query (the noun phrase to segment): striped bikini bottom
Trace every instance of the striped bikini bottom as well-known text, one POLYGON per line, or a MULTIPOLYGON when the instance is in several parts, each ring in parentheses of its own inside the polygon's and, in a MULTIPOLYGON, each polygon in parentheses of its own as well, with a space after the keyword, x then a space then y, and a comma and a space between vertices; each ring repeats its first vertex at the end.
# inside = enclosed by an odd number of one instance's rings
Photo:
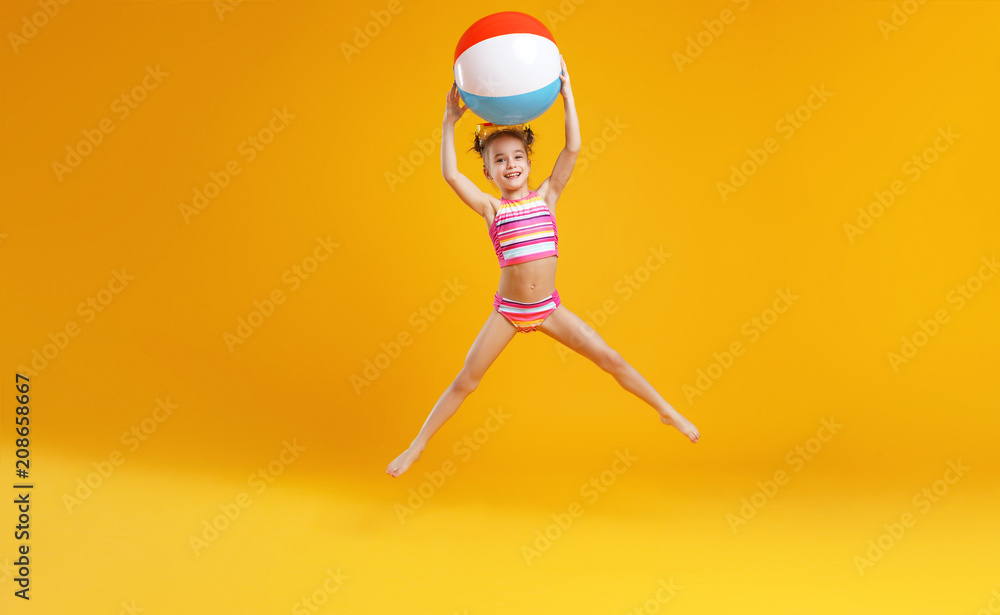
POLYGON ((539 301, 530 303, 518 302, 504 298, 497 292, 494 298, 494 308, 516 327, 518 332, 532 332, 561 304, 558 291, 554 290, 551 295, 539 301))

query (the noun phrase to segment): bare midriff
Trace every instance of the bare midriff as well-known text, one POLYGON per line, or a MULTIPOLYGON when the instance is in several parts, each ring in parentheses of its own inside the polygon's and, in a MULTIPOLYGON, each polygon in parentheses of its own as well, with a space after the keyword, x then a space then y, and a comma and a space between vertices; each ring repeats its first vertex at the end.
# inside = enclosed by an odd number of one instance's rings
POLYGON ((509 265, 501 268, 501 274, 498 289, 499 294, 507 299, 520 302, 529 303, 540 301, 551 294, 555 289, 555 276, 558 257, 553 255, 536 260, 509 265))

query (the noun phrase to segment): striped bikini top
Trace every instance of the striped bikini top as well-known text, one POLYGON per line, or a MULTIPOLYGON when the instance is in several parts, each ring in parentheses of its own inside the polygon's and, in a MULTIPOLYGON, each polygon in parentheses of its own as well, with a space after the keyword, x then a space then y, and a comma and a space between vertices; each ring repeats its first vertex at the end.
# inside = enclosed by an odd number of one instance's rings
POLYGON ((490 230, 490 235, 501 267, 558 255, 558 232, 555 220, 542 197, 530 190, 528 197, 512 201, 501 198, 501 205, 496 214, 490 230))

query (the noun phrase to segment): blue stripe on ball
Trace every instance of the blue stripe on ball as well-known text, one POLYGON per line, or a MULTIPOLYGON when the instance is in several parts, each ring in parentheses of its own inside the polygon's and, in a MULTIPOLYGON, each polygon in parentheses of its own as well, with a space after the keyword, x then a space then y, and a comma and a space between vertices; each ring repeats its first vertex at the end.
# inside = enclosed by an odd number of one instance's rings
POLYGON ((523 94, 503 97, 487 97, 470 94, 460 89, 460 93, 463 101, 477 116, 489 122, 500 125, 508 125, 521 124, 534 119, 541 115, 552 106, 558 95, 561 88, 561 80, 557 77, 552 83, 535 91, 523 94))

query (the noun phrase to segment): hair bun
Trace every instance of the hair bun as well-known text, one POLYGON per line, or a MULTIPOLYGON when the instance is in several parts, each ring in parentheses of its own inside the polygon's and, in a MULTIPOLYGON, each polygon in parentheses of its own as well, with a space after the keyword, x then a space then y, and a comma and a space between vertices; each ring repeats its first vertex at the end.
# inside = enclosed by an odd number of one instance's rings
POLYGON ((490 143, 498 137, 506 135, 514 137, 521 141, 525 144, 526 153, 530 159, 532 153, 531 147, 535 140, 533 131, 528 124, 515 126, 503 126, 486 133, 485 138, 478 130, 474 135, 474 141, 473 146, 470 151, 474 150, 482 158, 490 143))

